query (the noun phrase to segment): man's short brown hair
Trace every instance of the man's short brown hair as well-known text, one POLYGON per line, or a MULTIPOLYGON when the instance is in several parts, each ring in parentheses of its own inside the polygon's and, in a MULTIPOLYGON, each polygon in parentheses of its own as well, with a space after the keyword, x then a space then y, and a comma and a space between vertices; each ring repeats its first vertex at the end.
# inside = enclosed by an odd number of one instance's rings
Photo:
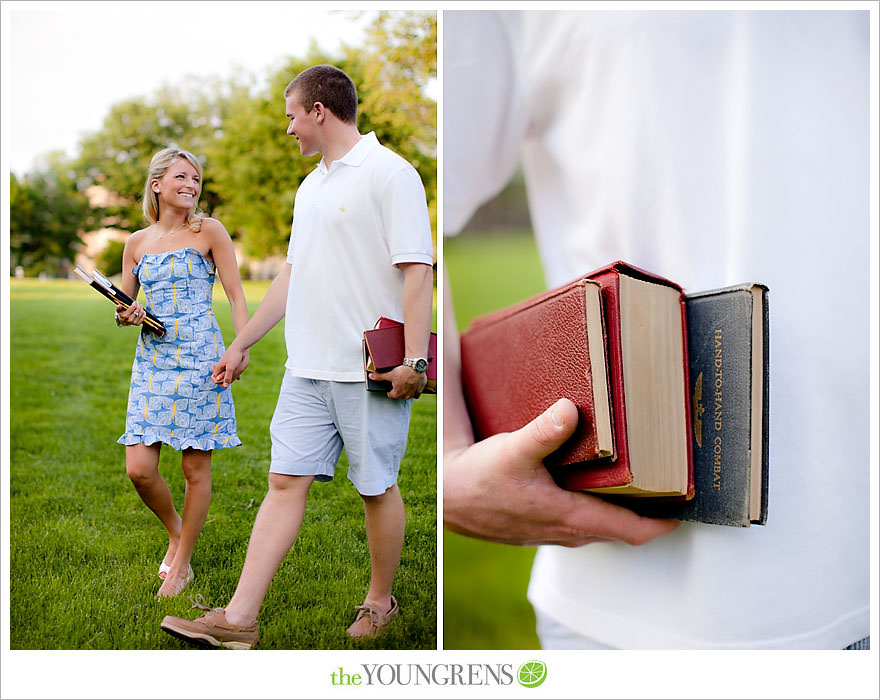
POLYGON ((350 77, 340 69, 330 65, 316 65, 300 73, 288 85, 284 92, 284 97, 287 98, 294 94, 307 113, 312 110, 316 102, 320 102, 343 122, 356 124, 358 98, 355 86, 350 77))

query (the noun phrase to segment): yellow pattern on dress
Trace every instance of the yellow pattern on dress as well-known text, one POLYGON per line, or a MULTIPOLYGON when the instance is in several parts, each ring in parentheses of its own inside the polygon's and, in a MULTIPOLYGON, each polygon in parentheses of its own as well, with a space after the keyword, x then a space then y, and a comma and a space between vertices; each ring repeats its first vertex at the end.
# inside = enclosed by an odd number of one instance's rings
POLYGON ((215 390, 215 416, 213 420, 193 422, 196 415, 202 416, 211 400, 208 386, 192 387, 201 391, 196 398, 183 395, 196 375, 204 369, 198 358, 208 350, 207 335, 211 335, 216 357, 220 355, 223 348, 223 336, 212 317, 212 324, 202 329, 200 317, 205 314, 212 315, 211 302, 216 265, 193 249, 181 254, 156 254, 157 273, 154 281, 146 260, 141 261, 139 273, 146 299, 144 305, 154 313, 161 310, 169 333, 161 341, 146 332, 139 333, 136 361, 139 365, 133 372, 132 390, 141 392, 130 403, 126 429, 130 439, 145 441, 145 433, 136 424, 144 421, 147 436, 151 429, 157 429, 159 441, 170 434, 175 442, 192 437, 199 446, 211 441, 211 448, 241 444, 235 432, 235 420, 229 392, 215 390), (198 367, 194 373, 183 369, 183 360, 190 361, 190 343, 197 349, 191 357, 198 367), (179 404, 184 421, 181 425, 176 425, 176 411, 179 404), (152 415, 151 400, 158 396, 157 415, 152 415), (167 304, 169 282, 172 288, 172 309, 167 304), (185 257, 185 268, 174 271, 175 264, 180 269, 180 257, 185 257), (188 341, 180 345, 181 325, 188 341), (201 431, 201 439, 189 433, 193 431, 201 431), (179 291, 175 285, 179 279, 184 285, 179 291), (196 288, 203 292, 203 299, 199 300, 196 288), (167 401, 172 401, 172 410, 167 412, 167 401), (174 386, 169 388, 172 376, 174 372, 174 386), (134 406, 145 404, 142 412, 134 406), (161 303, 156 305, 156 292, 161 303), (169 322, 174 319, 173 331, 169 322), (162 368, 158 366, 162 355, 162 368), (204 279, 207 268, 209 277, 204 279))

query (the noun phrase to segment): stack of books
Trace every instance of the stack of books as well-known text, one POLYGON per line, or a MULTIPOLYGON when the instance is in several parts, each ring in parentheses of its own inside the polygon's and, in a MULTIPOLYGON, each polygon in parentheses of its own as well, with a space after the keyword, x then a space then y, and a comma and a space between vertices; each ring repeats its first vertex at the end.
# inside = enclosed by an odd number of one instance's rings
POLYGON ((544 462, 561 488, 592 492, 648 515, 730 526, 766 524, 768 477, 769 347, 767 287, 757 282, 688 295, 675 282, 618 261, 552 290, 476 320, 461 336, 462 383, 476 439, 521 428, 562 397, 570 398, 578 408, 580 422, 574 435, 544 462))
MULTIPOLYGON (((127 309, 136 301, 114 285, 112 281, 96 270, 90 273, 76 265, 74 272, 84 281, 101 294, 111 301, 127 309)), ((160 320, 150 311, 145 309, 145 317, 143 321, 143 328, 152 332, 159 336, 164 336, 166 329, 160 320)))

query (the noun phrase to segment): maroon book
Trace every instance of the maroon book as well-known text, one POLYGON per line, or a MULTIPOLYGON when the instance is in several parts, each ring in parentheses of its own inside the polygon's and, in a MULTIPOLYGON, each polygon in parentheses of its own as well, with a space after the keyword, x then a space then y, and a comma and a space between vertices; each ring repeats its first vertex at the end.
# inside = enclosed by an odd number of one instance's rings
POLYGON ((479 319, 461 336, 462 384, 477 439, 521 428, 561 397, 569 397, 579 409, 579 424, 574 436, 544 462, 563 488, 634 496, 693 497, 693 461, 689 437, 687 336, 683 292, 677 284, 622 262, 615 262, 558 288, 479 319), (597 443, 597 429, 604 419, 596 410, 596 398, 606 386, 613 440, 610 454, 597 443), (580 299, 589 285, 598 285, 600 301, 599 324, 580 299), (604 339, 600 370, 598 353, 589 351, 589 338, 604 339), (661 485, 655 474, 667 474, 661 485))
MULTIPOLYGON (((381 316, 373 329, 365 330, 363 336, 363 348, 366 386, 367 390, 387 392, 393 388, 390 382, 369 379, 369 372, 387 372, 402 364, 405 354, 404 323, 381 316)), ((427 383, 422 393, 437 393, 437 334, 431 331, 429 338, 428 359, 428 367, 426 371, 427 383)))
POLYGON ((599 284, 585 279, 579 279, 563 286, 476 320, 461 336, 462 382, 469 412, 477 439, 521 428, 562 397, 569 398, 578 407, 579 421, 575 434, 557 451, 547 458, 547 465, 562 466, 612 455, 614 451, 606 374, 599 284))

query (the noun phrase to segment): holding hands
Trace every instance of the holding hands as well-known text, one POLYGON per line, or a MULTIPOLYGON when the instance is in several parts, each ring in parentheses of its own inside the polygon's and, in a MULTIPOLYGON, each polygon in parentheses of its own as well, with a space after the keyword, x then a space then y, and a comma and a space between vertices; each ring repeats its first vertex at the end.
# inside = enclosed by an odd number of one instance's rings
MULTIPOLYGON (((234 381, 239 379, 249 365, 249 350, 241 351, 234 347, 234 342, 212 368, 212 378, 215 383, 227 389, 234 381)), ((136 301, 127 309, 121 305, 116 306, 116 319, 118 324, 122 326, 133 325, 137 326, 142 325, 146 317, 146 312, 141 305, 136 301)))
POLYGON ((242 351, 237 348, 234 341, 215 365, 212 366, 212 379, 216 384, 221 385, 225 388, 229 387, 235 380, 238 380, 249 365, 249 350, 242 351))

